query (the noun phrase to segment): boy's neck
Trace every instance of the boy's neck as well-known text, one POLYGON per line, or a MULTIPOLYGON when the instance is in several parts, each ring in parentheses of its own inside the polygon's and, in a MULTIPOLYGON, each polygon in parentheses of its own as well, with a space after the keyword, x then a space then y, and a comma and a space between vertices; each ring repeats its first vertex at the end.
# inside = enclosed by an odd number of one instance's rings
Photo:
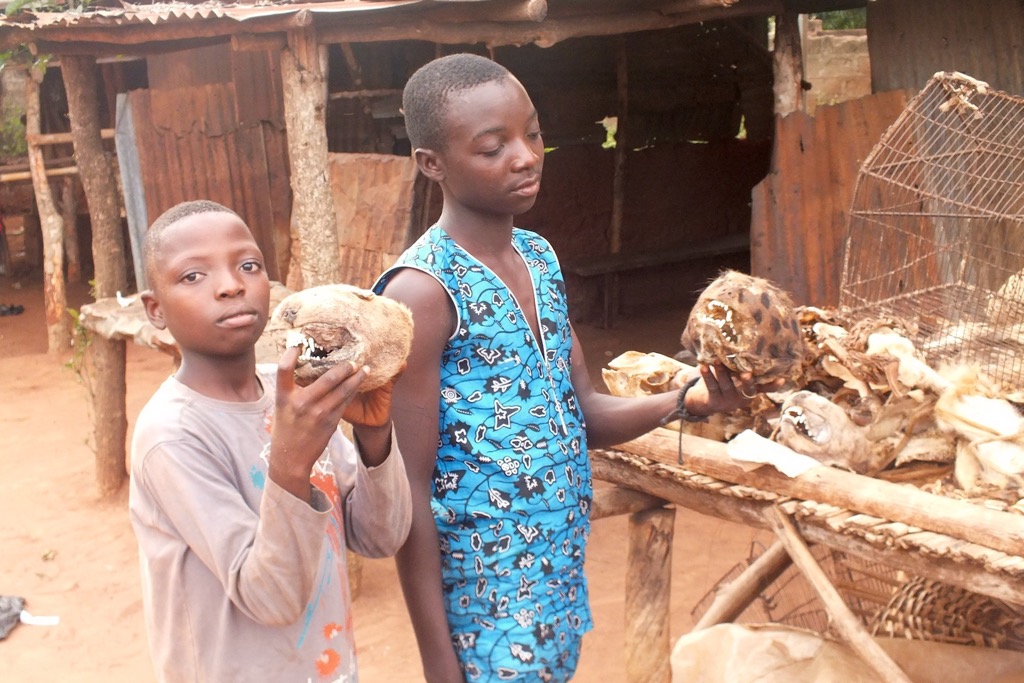
POLYGON ((437 223, 459 246, 475 256, 498 256, 511 251, 511 237, 513 229, 513 216, 486 218, 478 216, 460 216, 453 212, 443 211, 437 223))
POLYGON ((194 391, 212 399, 230 402, 254 402, 263 395, 263 388, 256 375, 255 365, 255 352, 251 357, 230 359, 200 357, 183 354, 182 363, 175 375, 176 379, 194 391))

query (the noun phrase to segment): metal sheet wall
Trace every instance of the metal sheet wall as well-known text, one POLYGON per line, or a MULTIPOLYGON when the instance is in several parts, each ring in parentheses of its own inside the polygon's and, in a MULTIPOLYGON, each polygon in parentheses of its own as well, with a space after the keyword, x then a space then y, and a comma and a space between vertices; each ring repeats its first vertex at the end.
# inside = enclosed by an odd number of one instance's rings
POLYGON ((130 93, 138 144, 149 223, 173 205, 187 200, 209 199, 234 209, 246 220, 265 254, 269 276, 281 281, 287 276, 291 193, 288 177, 288 161, 285 132, 266 122, 244 126, 237 123, 234 88, 229 83, 161 91, 141 90, 130 93))
POLYGON ((771 173, 752 191, 751 256, 751 273, 770 279, 789 291, 796 303, 821 306, 838 304, 842 272, 842 259, 850 206, 860 165, 888 127, 898 118, 909 98, 906 91, 892 91, 817 109, 814 118, 798 112, 777 120, 771 173))
POLYGON ((1017 95, 1024 95, 1024 14, 1021 0, 985 0, 981 2, 964 2, 960 0, 879 0, 868 4, 868 32, 873 92, 901 89, 919 91, 937 71, 958 71, 988 82, 993 88, 1017 95))

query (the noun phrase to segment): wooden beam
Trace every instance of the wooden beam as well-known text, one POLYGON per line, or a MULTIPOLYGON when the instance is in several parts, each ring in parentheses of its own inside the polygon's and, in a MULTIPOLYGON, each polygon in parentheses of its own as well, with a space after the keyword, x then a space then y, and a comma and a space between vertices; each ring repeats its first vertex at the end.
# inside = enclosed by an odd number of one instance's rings
POLYGON ((443 44, 485 44, 490 46, 536 44, 547 47, 570 38, 611 35, 670 28, 714 20, 776 15, 784 12, 783 0, 740 0, 732 5, 718 0, 683 1, 649 4, 621 11, 618 5, 583 3, 579 6, 559 7, 556 15, 548 8, 542 21, 535 20, 542 3, 528 2, 495 16, 509 18, 509 22, 492 19, 493 3, 461 3, 458 22, 444 16, 456 11, 450 4, 402 12, 340 13, 284 13, 242 21, 226 17, 165 21, 158 24, 106 26, 84 25, 47 27, 31 29, 13 27, 0 31, 0 49, 35 43, 40 53, 106 55, 163 53, 230 40, 236 50, 283 48, 286 32, 315 23, 322 43, 363 43, 408 40, 420 40, 443 44))
MULTIPOLYGON (((150 40, 135 40, 131 42, 118 42, 117 34, 111 34, 104 40, 96 40, 90 35, 80 35, 75 33, 60 35, 52 35, 48 32, 44 35, 35 35, 29 48, 34 55, 90 55, 100 58, 107 58, 124 56, 126 52, 136 59, 151 55, 160 55, 179 51, 222 44, 228 41, 231 34, 196 37, 181 37, 165 39, 158 34, 152 34, 150 40)), ((9 36, 6 32, 0 31, 0 46, 7 44, 9 36)))
POLYGON ((854 651, 880 678, 882 683, 913 683, 906 674, 868 633, 861 620, 852 612, 816 561, 788 516, 777 508, 772 508, 768 520, 779 540, 821 601, 829 615, 832 623, 854 651))
POLYGON ((321 40, 326 43, 395 41, 400 40, 422 40, 442 44, 484 44, 490 46, 537 44, 542 47, 548 47, 571 38, 614 35, 651 30, 664 29, 722 19, 735 19, 752 16, 771 16, 782 10, 781 0, 746 0, 733 7, 718 6, 702 7, 692 11, 666 14, 656 9, 648 8, 598 14, 583 14, 556 16, 550 15, 540 23, 504 23, 486 21, 468 22, 459 24, 436 22, 428 17, 387 24, 338 24, 324 25, 320 30, 321 40))
POLYGON ((591 513, 591 521, 626 514, 630 514, 667 505, 666 501, 642 492, 617 486, 595 490, 591 513))
MULTIPOLYGON (((539 22, 544 20, 548 12, 548 4, 546 0, 513 0, 509 2, 487 2, 480 8, 488 21, 497 22, 539 22)), ((431 12, 431 18, 435 20, 455 23, 478 20, 481 13, 461 2, 439 6, 431 12)))
POLYGON ((231 36, 231 44, 232 50, 240 52, 253 51, 263 51, 278 52, 287 46, 287 40, 285 35, 281 33, 259 34, 246 32, 242 33, 237 33, 231 36))
MULTIPOLYGON (((781 495, 828 504, 958 538, 1020 557, 1024 555, 1024 517, 990 509, 964 501, 925 492, 911 485, 900 485, 825 466, 815 468, 792 479, 767 464, 748 471, 744 464, 730 458, 723 443, 683 434, 682 443, 685 466, 693 470, 724 481, 752 486, 781 495)), ((664 463, 676 464, 680 440, 679 432, 658 428, 650 433, 620 445, 618 449, 664 463)))
MULTIPOLYGON (((12 182, 30 180, 33 178, 31 171, 17 171, 19 172, 0 173, 0 183, 7 182, 12 182)), ((45 170, 45 177, 58 177, 74 175, 78 173, 78 166, 68 166, 70 167, 49 168, 45 170)))
POLYGON ((715 597, 713 603, 694 626, 692 631, 698 631, 717 624, 731 622, 741 615, 751 602, 774 582, 792 563, 790 556, 781 542, 777 542, 770 547, 753 562, 735 579, 727 584, 715 597))
MULTIPOLYGON (((26 134, 26 139, 30 144, 39 145, 69 144, 74 142, 74 135, 70 132, 63 132, 59 133, 42 133, 26 134)), ((101 139, 113 139, 114 135, 114 129, 100 129, 100 135, 101 139)))
MULTIPOLYGON (((674 463, 655 462, 617 451, 594 449, 590 451, 594 478, 655 496, 702 514, 754 528, 767 529, 765 510, 772 505, 771 500, 759 500, 728 495, 692 484, 688 478, 693 472, 674 463)), ((813 520, 801 520, 796 523, 802 536, 809 541, 849 553, 870 562, 876 562, 916 575, 925 576, 1015 604, 1024 604, 1024 583, 1012 574, 990 571, 979 562, 967 562, 963 558, 913 552, 897 547, 870 542, 813 520)))

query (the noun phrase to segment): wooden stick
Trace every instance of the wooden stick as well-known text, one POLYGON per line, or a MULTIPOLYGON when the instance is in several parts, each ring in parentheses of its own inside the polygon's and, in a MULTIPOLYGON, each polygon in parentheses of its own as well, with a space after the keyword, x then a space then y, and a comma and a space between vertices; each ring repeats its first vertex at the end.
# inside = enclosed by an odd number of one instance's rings
MULTIPOLYGON (((74 142, 73 133, 69 132, 63 132, 59 133, 38 133, 26 134, 26 139, 29 144, 39 145, 68 144, 74 142)), ((113 139, 114 135, 114 129, 100 129, 100 135, 101 139, 113 139)))
MULTIPOLYGON (((815 468, 795 478, 787 477, 770 466, 764 466, 748 471, 745 464, 733 460, 727 455, 724 443, 682 434, 682 445, 686 469, 733 483, 748 485, 784 496, 825 503, 950 536, 1018 556, 1024 556, 1024 517, 994 510, 967 502, 925 492, 913 486, 895 484, 829 467, 815 468)), ((664 464, 676 465, 680 440, 679 432, 660 428, 618 446, 619 450, 650 458, 664 464)))
MULTIPOLYGON (((41 171, 47 177, 70 176, 78 174, 78 166, 71 166, 69 167, 50 168, 41 171)), ((22 172, 0 173, 0 183, 22 181, 32 179, 32 171, 22 172)))
POLYGON ((670 636, 671 556, 674 532, 675 509, 658 508, 630 515, 625 588, 625 616, 626 622, 625 643, 626 683, 669 683, 671 677, 670 662, 670 636))
POLYGON ((636 490, 616 486, 611 488, 603 488, 595 491, 591 513, 591 521, 625 514, 631 514, 667 505, 665 500, 636 490))
POLYGON ((743 612, 755 598, 776 580, 792 563, 791 558, 782 542, 776 542, 744 570, 741 575, 728 584, 715 598, 711 606, 691 630, 698 631, 720 623, 731 622, 743 612))
POLYGON ((838 630, 859 657, 880 676, 880 680, 886 683, 913 683, 903 671, 868 633, 863 624, 851 611, 816 561, 788 516, 776 507, 772 507, 768 515, 768 520, 783 546, 823 603, 838 630))

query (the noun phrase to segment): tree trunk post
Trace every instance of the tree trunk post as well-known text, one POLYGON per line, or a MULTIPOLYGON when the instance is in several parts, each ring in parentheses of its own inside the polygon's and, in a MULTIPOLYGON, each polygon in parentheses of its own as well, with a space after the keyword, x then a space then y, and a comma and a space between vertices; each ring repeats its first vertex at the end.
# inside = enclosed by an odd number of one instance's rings
MULTIPOLYGON (((95 295, 97 299, 113 297, 127 288, 126 264, 116 182, 111 161, 103 149, 97 93, 97 72, 94 57, 66 54, 61 60, 74 148, 92 225, 92 251, 95 268, 95 295)), ((93 355, 94 385, 94 429, 96 456, 96 481, 99 495, 105 497, 119 490, 127 478, 126 459, 127 421, 126 417, 125 342, 121 340, 109 340, 93 334, 89 350, 93 355)))
MULTIPOLYGON (((48 352, 54 355, 70 349, 71 335, 71 319, 67 312, 66 295, 64 276, 64 228, 62 218, 55 205, 41 147, 30 141, 27 148, 30 173, 41 226, 43 249, 44 289, 44 305, 47 330, 48 352)), ((29 138, 40 131, 40 101, 39 92, 43 74, 38 68, 31 68, 26 83, 26 133, 29 138)))
POLYGON ((625 632, 626 682, 631 683, 668 683, 671 677, 670 662, 671 647, 670 636, 671 558, 674 531, 675 508, 660 508, 630 514, 629 518, 625 590, 625 632))
POLYGON ((305 26, 288 32, 288 47, 281 52, 281 60, 285 115, 292 193, 293 267, 298 257, 302 282, 288 282, 298 289, 339 282, 341 274, 337 224, 330 185, 326 128, 327 80, 326 48, 318 44, 314 28, 305 26))
POLYGON ((77 198, 75 192, 75 178, 71 176, 65 176, 62 185, 61 209, 64 229, 64 252, 66 260, 66 282, 71 283, 80 283, 82 277, 79 238, 77 227, 77 198))
POLYGON ((803 74, 801 37, 799 22, 799 14, 795 12, 786 12, 776 16, 773 56, 774 70, 774 110, 776 115, 783 116, 802 109, 803 89, 802 90, 803 74))

